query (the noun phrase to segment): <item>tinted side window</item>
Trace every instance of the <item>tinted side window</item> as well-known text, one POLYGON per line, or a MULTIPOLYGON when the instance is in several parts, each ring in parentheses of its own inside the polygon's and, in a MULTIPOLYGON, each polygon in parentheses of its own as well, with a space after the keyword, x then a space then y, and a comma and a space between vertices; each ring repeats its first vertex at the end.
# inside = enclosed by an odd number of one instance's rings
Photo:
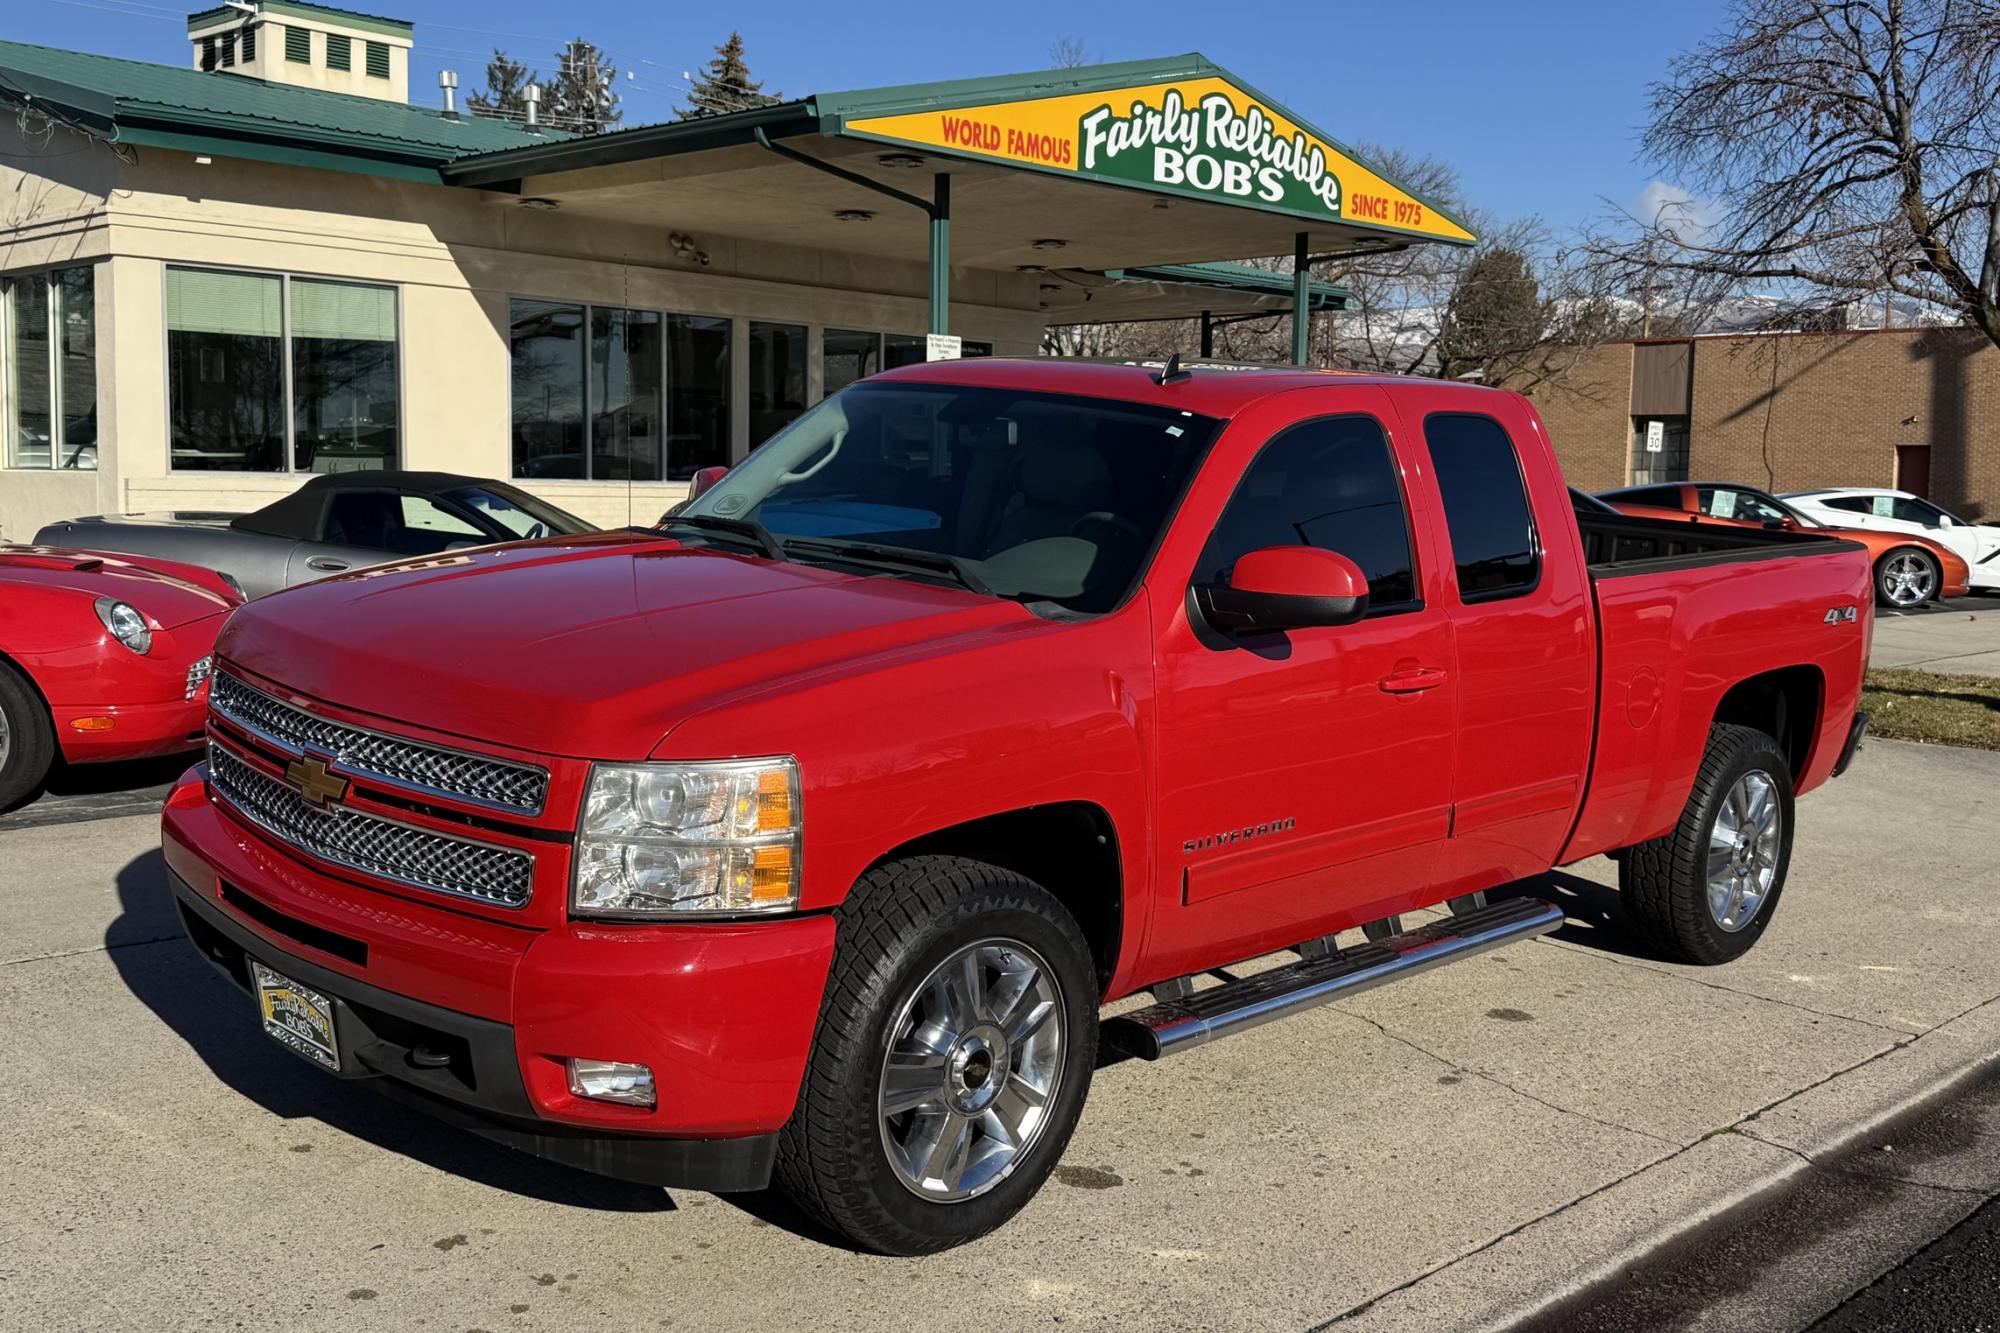
POLYGON ((1697 490, 1699 511, 1711 516, 1763 523, 1780 522, 1788 516, 1783 509, 1753 493, 1729 488, 1704 488, 1697 490))
POLYGON ((1516 448, 1499 424, 1489 417, 1465 414, 1439 414, 1425 418, 1425 436, 1442 496, 1461 598, 1467 601, 1487 600, 1521 593, 1536 584, 1540 567, 1539 550, 1516 448))
POLYGON ((1849 497, 1832 497, 1819 501, 1823 506, 1828 508, 1861 514, 1869 514, 1874 511, 1870 499, 1864 496, 1851 496, 1849 497))
POLYGON ((1369 582, 1371 614, 1418 607, 1407 517, 1390 447, 1379 423, 1367 416, 1348 416, 1314 420, 1287 429, 1265 444, 1239 483, 1204 548, 1194 576, 1197 583, 1218 582, 1242 555, 1265 547, 1304 544, 1335 551, 1354 561, 1369 582))
POLYGON ((1682 508, 1681 488, 1677 486, 1656 486, 1630 489, 1619 493, 1613 498, 1627 503, 1678 510, 1682 508))

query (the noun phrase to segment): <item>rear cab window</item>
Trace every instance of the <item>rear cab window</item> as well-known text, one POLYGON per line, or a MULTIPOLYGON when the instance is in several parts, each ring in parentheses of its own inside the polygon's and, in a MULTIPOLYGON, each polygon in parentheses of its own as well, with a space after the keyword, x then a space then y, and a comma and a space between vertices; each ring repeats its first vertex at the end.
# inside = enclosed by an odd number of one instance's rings
POLYGON ((1524 595, 1538 584, 1541 571, 1541 550, 1516 446, 1501 425, 1491 417, 1467 413, 1437 413, 1424 418, 1424 436, 1443 503, 1461 603, 1470 604, 1524 595))

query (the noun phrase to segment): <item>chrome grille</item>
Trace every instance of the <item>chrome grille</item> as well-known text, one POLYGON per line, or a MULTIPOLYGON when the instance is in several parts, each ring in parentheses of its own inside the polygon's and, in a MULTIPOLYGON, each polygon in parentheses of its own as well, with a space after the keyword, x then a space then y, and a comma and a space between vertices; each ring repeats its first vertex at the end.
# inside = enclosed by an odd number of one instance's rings
POLYGON ((522 851, 462 839, 337 805, 323 811, 308 803, 291 785, 268 775, 213 738, 209 744, 209 777, 212 789, 245 818, 274 837, 324 861, 413 887, 516 908, 528 902, 532 886, 533 856, 522 851))
POLYGON ((499 810, 529 815, 540 814, 546 799, 549 776, 544 769, 461 752, 325 719, 283 702, 219 670, 211 682, 211 708, 217 714, 282 749, 301 755, 308 749, 330 755, 344 773, 423 794, 443 796, 499 810))

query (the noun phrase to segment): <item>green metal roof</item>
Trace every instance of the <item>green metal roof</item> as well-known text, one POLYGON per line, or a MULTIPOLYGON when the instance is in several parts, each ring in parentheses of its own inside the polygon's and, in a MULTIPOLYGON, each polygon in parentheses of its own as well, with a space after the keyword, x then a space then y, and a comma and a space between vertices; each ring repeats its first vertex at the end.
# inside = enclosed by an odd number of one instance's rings
POLYGON ((453 119, 403 103, 279 84, 230 73, 217 73, 0 40, 0 102, 34 107, 109 142, 157 147, 438 182, 438 167, 459 157, 547 143, 568 137, 554 130, 534 133, 511 122, 470 116, 453 119))
MULTIPOLYGON (((1212 287, 1231 291, 1290 298, 1293 293, 1293 275, 1230 262, 1203 262, 1141 266, 1106 271, 1104 276, 1117 280, 1153 281, 1212 287)), ((1327 282, 1312 280, 1309 285, 1309 301, 1314 311, 1338 310, 1358 308, 1357 300, 1349 290, 1327 282)))
MULTIPOLYGON (((368 14, 338 7, 309 3, 304 0, 258 0, 258 18, 294 16, 407 38, 413 36, 413 25, 407 20, 368 14)), ((187 26, 190 33, 224 19, 246 19, 252 16, 230 6, 221 6, 189 15, 187 26)))

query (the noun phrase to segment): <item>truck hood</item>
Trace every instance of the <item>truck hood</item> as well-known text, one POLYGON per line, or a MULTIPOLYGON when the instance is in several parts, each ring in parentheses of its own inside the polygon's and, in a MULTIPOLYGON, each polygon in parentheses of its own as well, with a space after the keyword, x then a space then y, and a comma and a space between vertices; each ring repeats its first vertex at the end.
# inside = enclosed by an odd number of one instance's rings
POLYGON ((630 532, 546 539, 388 564, 302 586, 254 601, 232 618, 217 646, 219 658, 302 694, 387 719, 542 753, 601 759, 643 759, 681 718, 727 696, 831 668, 856 669, 874 657, 960 636, 1029 631, 1047 624, 1019 605, 957 589, 767 559, 630 532))
POLYGON ((168 630, 227 611, 241 604, 216 573, 174 562, 41 545, 0 545, 0 585, 15 583, 61 589, 93 600, 106 597, 129 603, 156 626, 168 630))

